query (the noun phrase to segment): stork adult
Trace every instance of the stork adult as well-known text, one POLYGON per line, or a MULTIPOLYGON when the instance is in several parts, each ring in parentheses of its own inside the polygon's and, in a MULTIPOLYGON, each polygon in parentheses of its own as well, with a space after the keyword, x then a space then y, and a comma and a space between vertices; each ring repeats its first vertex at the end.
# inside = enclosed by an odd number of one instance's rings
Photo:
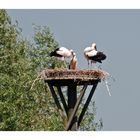
POLYGON ((88 68, 89 66, 89 58, 87 54, 93 50, 97 49, 96 48, 96 44, 94 42, 91 47, 86 47, 84 50, 84 55, 88 62, 88 68))
POLYGON ((87 58, 88 64, 88 68, 89 66, 89 60, 91 60, 91 64, 94 63, 99 62, 97 63, 102 63, 102 61, 106 59, 106 56, 103 52, 97 51, 96 43, 93 43, 91 47, 88 47, 84 49, 84 53, 86 60, 87 58))
MULTIPOLYGON (((65 61, 65 58, 69 58, 72 57, 73 50, 71 48, 71 50, 64 47, 59 47, 61 48, 56 48, 55 50, 50 53, 51 58, 53 56, 63 61, 65 61)), ((65 64, 66 66, 66 61, 65 64)))

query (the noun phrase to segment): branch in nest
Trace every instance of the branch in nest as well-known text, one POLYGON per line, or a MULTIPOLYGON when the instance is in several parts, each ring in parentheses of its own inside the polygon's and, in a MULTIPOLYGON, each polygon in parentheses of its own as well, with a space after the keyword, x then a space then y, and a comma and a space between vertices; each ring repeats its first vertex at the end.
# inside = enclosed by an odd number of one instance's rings
POLYGON ((30 90, 32 90, 34 86, 36 81, 44 79, 42 78, 42 74, 41 72, 33 82, 31 86, 30 90))
POLYGON ((105 83, 107 90, 109 94, 110 97, 111 95, 109 87, 108 82, 105 78, 105 83))
POLYGON ((109 95, 110 97, 111 95, 111 93, 109 88, 109 84, 107 79, 108 77, 112 79, 114 82, 115 80, 115 79, 112 75, 111 76, 108 72, 107 77, 106 76, 103 80, 105 83, 106 89, 107 87, 107 91, 109 95))

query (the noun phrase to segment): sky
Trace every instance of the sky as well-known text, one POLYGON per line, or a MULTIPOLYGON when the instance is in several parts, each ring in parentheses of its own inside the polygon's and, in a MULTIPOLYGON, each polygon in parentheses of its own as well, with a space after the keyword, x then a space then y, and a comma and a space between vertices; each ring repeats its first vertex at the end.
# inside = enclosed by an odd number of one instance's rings
POLYGON ((23 36, 27 38, 31 38, 33 34, 33 30, 32 26, 34 22, 37 25, 46 26, 50 27, 51 31, 53 32, 56 39, 59 43, 59 45, 72 49, 76 52, 78 60, 78 69, 87 69, 87 62, 84 57, 83 52, 84 48, 90 46, 94 42, 96 42, 98 50, 103 52, 107 55, 107 59, 102 63, 102 69, 106 71, 115 78, 115 82, 110 78, 108 81, 110 85, 110 90, 112 97, 109 96, 104 82, 99 83, 94 95, 93 99, 96 103, 96 118, 97 122, 101 117, 103 121, 103 131, 135 131, 140 130, 140 108, 139 110, 140 102, 140 93, 139 89, 140 83, 139 81, 140 77, 139 70, 140 72, 140 66, 139 62, 140 58, 139 51, 140 53, 140 10, 102 10, 98 9, 94 10, 53 10, 10 10, 9 8, 8 13, 11 17, 13 22, 18 21, 20 26, 23 31, 23 36))

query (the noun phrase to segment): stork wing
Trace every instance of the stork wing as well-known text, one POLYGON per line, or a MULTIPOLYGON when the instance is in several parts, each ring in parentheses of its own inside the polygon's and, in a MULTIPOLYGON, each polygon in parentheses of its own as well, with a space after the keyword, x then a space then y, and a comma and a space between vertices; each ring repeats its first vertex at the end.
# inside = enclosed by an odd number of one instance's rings
POLYGON ((101 63, 103 62, 101 61, 106 59, 106 55, 104 54, 102 53, 104 52, 97 52, 97 54, 95 56, 91 57, 91 59, 100 63, 101 63))

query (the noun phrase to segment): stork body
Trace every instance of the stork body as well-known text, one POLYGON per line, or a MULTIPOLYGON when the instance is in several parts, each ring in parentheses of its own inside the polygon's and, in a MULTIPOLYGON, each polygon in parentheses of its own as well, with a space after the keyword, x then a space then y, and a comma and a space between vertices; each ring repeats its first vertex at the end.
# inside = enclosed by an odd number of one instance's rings
POLYGON ((103 52, 97 51, 96 45, 94 42, 91 47, 88 47, 84 49, 84 53, 86 60, 87 58, 88 64, 88 68, 89 66, 89 60, 91 60, 91 63, 97 63, 95 62, 101 63, 103 62, 101 61, 106 59, 106 56, 103 52))
POLYGON ((84 50, 84 55, 88 62, 88 68, 89 66, 89 60, 90 60, 88 56, 88 54, 89 54, 93 55, 90 53, 94 50, 96 50, 96 44, 94 42, 91 47, 86 47, 84 50))
POLYGON ((91 62, 96 63, 96 62, 101 63, 103 62, 101 61, 106 59, 106 55, 102 52, 96 51, 97 50, 92 50, 92 51, 86 54, 86 56, 87 56, 90 61, 91 59, 91 62))
POLYGON ((65 59, 65 58, 69 58, 72 57, 73 50, 70 50, 64 47, 59 47, 61 48, 56 48, 55 50, 50 53, 51 58, 53 56, 65 62, 65 66, 67 67, 67 65, 65 59))
POLYGON ((68 58, 72 56, 72 54, 73 50, 70 50, 64 47, 59 47, 61 48, 56 48, 52 53, 51 51, 50 56, 54 56, 59 58, 64 57, 64 58, 67 57, 68 58))

